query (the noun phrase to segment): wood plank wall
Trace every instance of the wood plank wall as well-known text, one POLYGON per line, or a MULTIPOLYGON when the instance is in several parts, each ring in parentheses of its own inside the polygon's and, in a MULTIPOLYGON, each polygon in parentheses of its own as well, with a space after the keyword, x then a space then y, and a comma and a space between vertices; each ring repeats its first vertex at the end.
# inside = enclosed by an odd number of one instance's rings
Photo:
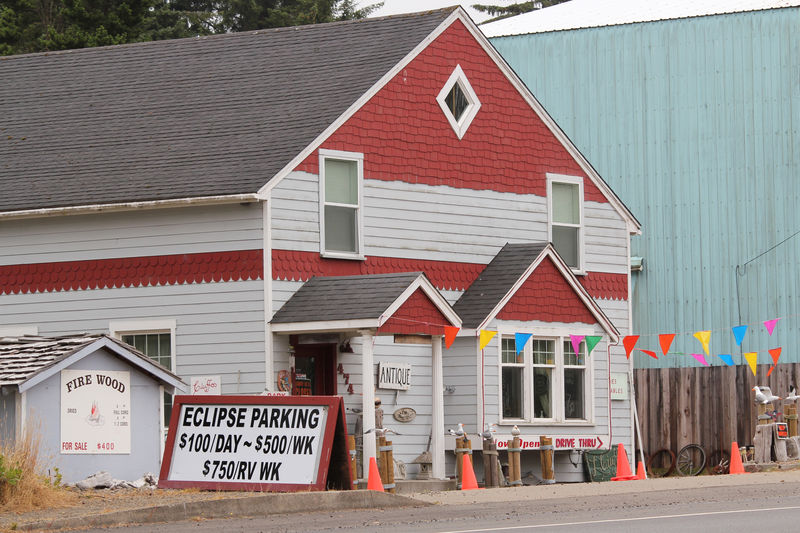
MULTIPOLYGON (((730 452, 732 441, 736 440, 739 446, 752 445, 757 417, 752 386, 769 386, 775 395, 783 397, 788 396, 790 384, 800 384, 800 363, 780 363, 767 379, 766 375, 771 365, 758 365, 755 378, 748 365, 657 369, 638 369, 634 371, 637 406, 645 454, 651 454, 662 448, 668 448, 677 453, 685 445, 691 443, 700 444, 708 455, 718 449, 730 452)), ((783 413, 783 402, 776 402, 775 409, 783 413)))

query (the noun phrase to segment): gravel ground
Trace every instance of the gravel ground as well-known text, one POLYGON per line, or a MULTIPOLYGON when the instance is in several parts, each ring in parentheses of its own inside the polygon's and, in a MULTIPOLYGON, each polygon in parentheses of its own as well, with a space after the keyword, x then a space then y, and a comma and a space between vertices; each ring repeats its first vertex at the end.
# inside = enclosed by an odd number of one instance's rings
POLYGON ((0 528, 4 531, 13 530, 15 523, 18 527, 23 524, 62 518, 89 516, 123 510, 128 510, 180 503, 243 497, 253 494, 242 492, 216 492, 193 490, 148 489, 93 490, 83 491, 76 489, 66 489, 72 490, 77 494, 78 498, 75 504, 66 507, 42 509, 21 513, 5 512, 0 514, 0 528))

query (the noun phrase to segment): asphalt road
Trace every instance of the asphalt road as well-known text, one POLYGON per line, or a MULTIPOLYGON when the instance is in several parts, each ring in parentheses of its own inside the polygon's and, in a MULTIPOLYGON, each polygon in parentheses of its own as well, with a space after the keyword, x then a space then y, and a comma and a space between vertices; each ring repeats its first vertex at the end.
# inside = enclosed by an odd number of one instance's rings
POLYGON ((599 495, 534 501, 493 502, 385 510, 368 510, 276 515, 263 518, 252 518, 193 521, 118 528, 125 533, 140 532, 186 533, 191 532, 331 532, 344 533, 396 531, 411 532, 459 533, 540 531, 632 532, 739 532, 797 531, 800 527, 800 482, 783 482, 777 479, 775 483, 647 492, 636 494, 599 495))

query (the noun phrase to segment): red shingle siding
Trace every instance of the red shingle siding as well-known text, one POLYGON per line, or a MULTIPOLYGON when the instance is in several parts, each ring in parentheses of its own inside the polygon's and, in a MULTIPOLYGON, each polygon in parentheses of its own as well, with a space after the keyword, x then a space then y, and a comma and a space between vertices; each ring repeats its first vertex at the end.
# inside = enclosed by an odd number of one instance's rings
MULTIPOLYGON (((546 196, 546 172, 585 176, 582 169, 535 113, 460 21, 456 21, 322 144, 322 148, 364 153, 365 178, 370 179, 425 184, 546 196), (460 65, 483 106, 462 139, 458 139, 435 99, 456 66, 460 65)), ((597 187, 587 179, 584 186, 586 200, 608 202, 597 187)), ((296 169, 318 174, 318 157, 316 152, 300 164, 296 169)))
POLYGON ((579 280, 586 290, 591 294, 593 298, 605 299, 628 300, 628 276, 624 274, 619 274, 599 272, 589 272, 585 275, 579 277, 579 280))
POLYGON ((369 256, 363 261, 322 258, 319 253, 283 250, 272 250, 272 278, 305 281, 315 276, 367 275, 404 272, 424 272, 434 286, 441 290, 465 290, 481 272, 486 265, 479 264, 409 259, 369 256))
POLYGON ((578 322, 594 324, 597 320, 560 273, 550 258, 545 258, 542 262, 512 297, 496 317, 502 320, 535 321, 573 323, 578 322))
POLYGON ((154 256, 0 266, 0 294, 8 294, 146 286, 261 279, 263 273, 262 250, 244 250, 237 251, 154 256))
POLYGON ((380 332, 398 334, 443 335, 443 327, 452 325, 421 289, 417 289, 402 305, 378 330, 380 332))

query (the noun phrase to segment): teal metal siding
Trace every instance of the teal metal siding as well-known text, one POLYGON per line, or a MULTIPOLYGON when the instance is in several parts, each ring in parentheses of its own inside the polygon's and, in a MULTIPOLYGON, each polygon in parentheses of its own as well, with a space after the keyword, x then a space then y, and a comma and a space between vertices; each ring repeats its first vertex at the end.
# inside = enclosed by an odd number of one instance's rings
POLYGON ((689 354, 703 351, 693 332, 712 329, 710 363, 722 364, 716 353, 732 353, 736 363, 744 363, 729 328, 741 323, 750 325, 742 350, 759 352, 759 363, 771 362, 767 349, 783 347, 782 361, 800 362, 800 268, 800 234, 800 203, 800 9, 788 8, 754 12, 495 38, 491 41, 562 128, 639 219, 643 235, 632 240, 632 255, 645 257, 644 271, 633 276, 633 334, 642 334, 637 347, 659 352, 658 333, 678 333, 669 356, 656 361, 641 353, 635 354, 636 367, 698 366, 689 354), (748 264, 738 279, 740 297, 737 301, 736 265, 741 265, 789 237, 785 243, 748 264), (762 321, 782 317, 772 337, 767 336, 762 321))

